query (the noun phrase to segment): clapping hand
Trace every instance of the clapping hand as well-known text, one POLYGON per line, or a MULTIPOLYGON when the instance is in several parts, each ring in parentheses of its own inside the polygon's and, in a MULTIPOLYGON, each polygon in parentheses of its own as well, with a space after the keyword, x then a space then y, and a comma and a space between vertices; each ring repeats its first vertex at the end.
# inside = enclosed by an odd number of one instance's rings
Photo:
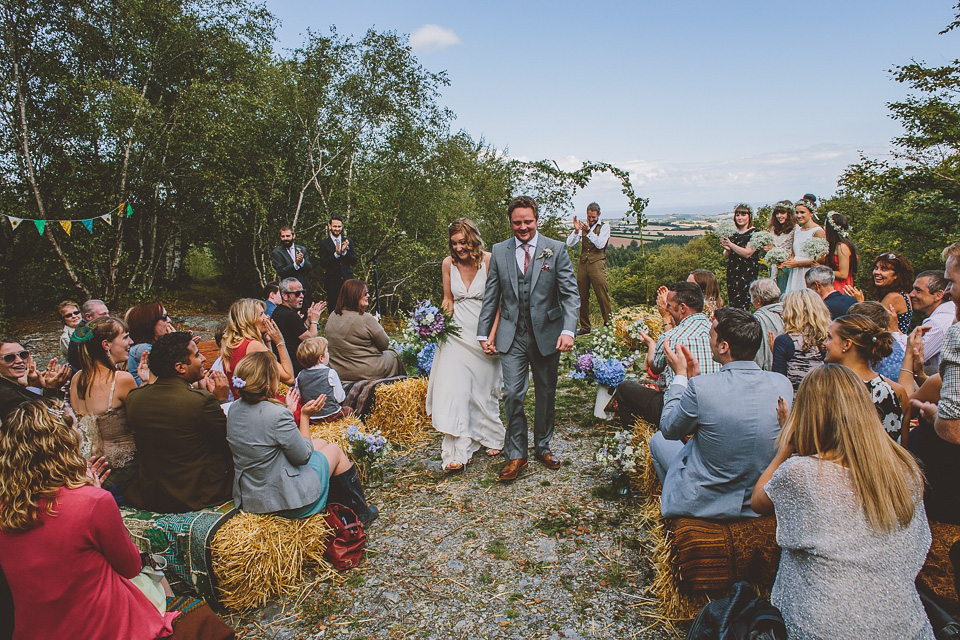
POLYGON ((280 331, 276 322, 269 318, 261 320, 261 328, 264 329, 264 338, 276 344, 284 341, 282 333, 280 331))
POLYGON ((104 457, 91 456, 87 462, 87 475, 92 481, 95 487, 100 488, 103 482, 111 472, 108 463, 104 457))
POLYGON ((721 246, 726 250, 730 250, 732 246, 732 244, 729 238, 723 237, 725 238, 720 238, 719 242, 720 242, 721 246))
POLYGON ((849 284, 844 286, 843 290, 843 294, 850 296, 854 298, 859 302, 863 302, 865 298, 863 291, 851 284, 849 284))
POLYGON ((937 418, 937 403, 925 402, 915 399, 910 401, 911 407, 919 412, 920 416, 926 421, 931 424, 935 423, 937 418))
POLYGON ((307 318, 310 323, 317 322, 319 318, 326 309, 326 301, 319 301, 312 304, 307 311, 307 318))
POLYGON ((348 251, 349 245, 349 241, 348 239, 344 239, 341 244, 340 253, 342 255, 348 251))
POLYGON ((777 413, 777 419, 780 426, 782 428, 786 425, 789 414, 789 408, 784 398, 782 396, 778 398, 777 413))
POLYGON ((656 296, 656 305, 661 316, 665 317, 668 315, 667 310, 667 296, 669 289, 665 286, 661 286, 657 289, 656 296))
POLYGON ((300 397, 300 393, 296 387, 291 387, 286 395, 285 400, 285 404, 288 409, 293 413, 295 412, 299 404, 300 397))
POLYGON ((767 331, 767 341, 769 348, 771 352, 774 350, 774 346, 776 337, 773 331, 767 331))
POLYGON ((296 255, 296 262, 298 265, 303 263, 304 259, 304 256, 302 252, 303 251, 297 250, 296 255))
POLYGON ((148 362, 149 358, 149 351, 144 351, 141 355, 137 369, 137 375, 144 384, 148 383, 150 376, 150 371, 148 362))
POLYGON ((322 393, 319 397, 302 405, 301 410, 301 415, 312 416, 317 414, 324 408, 327 396, 322 393))
MULTIPOLYGON (((46 369, 38 374, 39 387, 46 389, 57 389, 61 387, 70 379, 71 371, 69 365, 58 365, 57 358, 52 358, 48 363, 46 369)), ((30 374, 28 369, 28 380, 30 374)), ((34 371, 36 370, 34 365, 34 371)))
POLYGON ((199 387, 208 391, 214 395, 221 404, 227 401, 229 397, 230 386, 226 376, 222 371, 212 369, 207 371, 202 379, 200 380, 199 387))

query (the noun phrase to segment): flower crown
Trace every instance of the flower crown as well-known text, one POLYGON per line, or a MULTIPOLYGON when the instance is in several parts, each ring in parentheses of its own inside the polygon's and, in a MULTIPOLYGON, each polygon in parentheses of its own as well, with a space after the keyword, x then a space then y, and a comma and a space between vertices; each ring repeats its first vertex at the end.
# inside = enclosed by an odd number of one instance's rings
POLYGON ((241 389, 245 387, 247 383, 245 380, 236 376, 233 376, 232 379, 233 386, 237 389, 241 389))
POLYGON ((814 220, 818 220, 817 211, 816 206, 813 201, 804 198, 800 198, 794 205, 794 211, 799 206, 803 206, 810 210, 811 213, 814 220))
POLYGON ((791 201, 787 200, 783 200, 776 203, 773 207, 773 211, 775 212, 780 209, 795 213, 795 209, 794 205, 791 201))
POLYGON ((830 227, 832 227, 837 234, 844 238, 848 238, 850 235, 850 231, 842 229, 835 221, 833 215, 839 215, 838 212, 833 211, 829 211, 826 215, 826 220, 830 227))
POLYGON ((746 209, 750 214, 752 216, 754 212, 752 206, 747 203, 742 202, 737 204, 734 208, 734 212, 740 209, 746 209))
POLYGON ((90 341, 94 338, 94 330, 88 325, 76 329, 70 338, 70 341, 78 344, 90 341))

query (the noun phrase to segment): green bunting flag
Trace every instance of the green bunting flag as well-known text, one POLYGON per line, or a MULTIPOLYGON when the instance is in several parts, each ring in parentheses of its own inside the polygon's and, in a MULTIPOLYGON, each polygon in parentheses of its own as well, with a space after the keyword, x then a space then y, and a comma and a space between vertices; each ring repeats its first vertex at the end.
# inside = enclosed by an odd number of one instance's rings
POLYGON ((46 222, 45 220, 33 220, 34 223, 38 232, 42 235, 44 233, 46 222))
POLYGON ((91 219, 84 219, 86 220, 81 220, 81 224, 86 228, 88 232, 92 233, 93 227, 93 220, 91 219))
POLYGON ((127 202, 126 209, 126 217, 128 218, 132 216, 133 215, 133 211, 132 206, 128 203, 127 202))
POLYGON ((131 217, 134 212, 132 206, 129 202, 122 202, 117 206, 116 213, 111 212, 84 219, 37 219, 18 217, 5 214, 14 231, 25 221, 32 222, 40 235, 44 234, 48 223, 58 224, 69 237, 74 223, 80 223, 91 235, 94 230, 94 220, 99 219, 112 226, 113 216, 119 216, 123 219, 131 217))

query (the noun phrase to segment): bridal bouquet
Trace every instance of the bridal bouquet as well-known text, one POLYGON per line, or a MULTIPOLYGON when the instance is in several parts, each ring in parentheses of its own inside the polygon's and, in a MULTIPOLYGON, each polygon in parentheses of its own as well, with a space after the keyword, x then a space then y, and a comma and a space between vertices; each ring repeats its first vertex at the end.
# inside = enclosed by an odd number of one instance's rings
POLYGON ((801 250, 813 260, 817 260, 827 255, 829 248, 829 243, 825 238, 811 237, 802 243, 801 250))
POLYGON ((737 228, 734 222, 729 219, 725 218, 714 225, 714 233, 721 238, 728 238, 737 233, 737 228))
POLYGON ((753 233, 750 240, 750 245, 756 250, 762 251, 766 247, 774 244, 774 237, 772 233, 768 231, 758 231, 753 233))
POLYGON ((789 258, 789 251, 783 247, 775 247, 768 250, 764 256, 764 261, 769 265, 774 265, 778 266, 783 262, 789 258))
POLYGON ((424 300, 418 304, 410 314, 410 319, 407 326, 421 339, 428 342, 436 342, 442 344, 451 335, 460 336, 460 329, 453 320, 451 313, 432 304, 431 300, 424 300))

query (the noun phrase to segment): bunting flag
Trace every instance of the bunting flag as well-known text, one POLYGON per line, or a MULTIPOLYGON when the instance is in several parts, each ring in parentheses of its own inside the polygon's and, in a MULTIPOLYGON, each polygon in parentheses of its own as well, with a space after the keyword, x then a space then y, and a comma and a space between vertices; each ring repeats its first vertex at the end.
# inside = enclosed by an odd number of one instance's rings
POLYGON ((10 223, 15 231, 25 220, 33 223, 38 233, 42 235, 45 231, 48 223, 58 223, 68 236, 72 233, 73 224, 78 223, 92 234, 94 229, 94 220, 99 219, 112 226, 114 215, 120 216, 121 220, 133 216, 134 212, 132 206, 129 202, 121 202, 116 209, 116 213, 111 212, 84 219, 37 219, 20 217, 4 214, 10 223))

